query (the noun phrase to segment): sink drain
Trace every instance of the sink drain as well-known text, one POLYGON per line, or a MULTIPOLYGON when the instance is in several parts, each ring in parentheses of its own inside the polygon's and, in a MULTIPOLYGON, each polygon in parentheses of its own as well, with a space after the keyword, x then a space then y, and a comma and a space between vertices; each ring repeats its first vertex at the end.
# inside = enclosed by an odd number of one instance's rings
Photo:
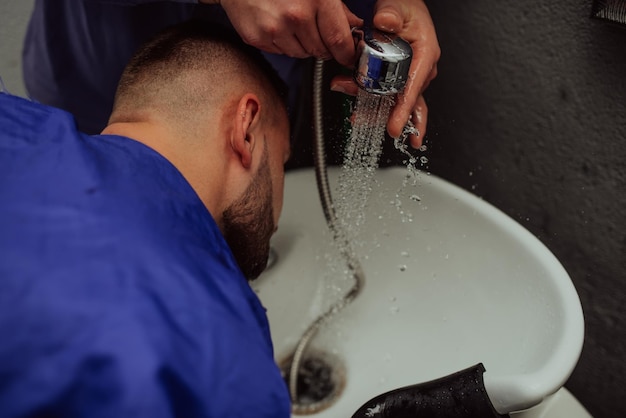
MULTIPOLYGON (((338 358, 326 352, 312 348, 303 357, 298 374, 297 389, 298 399, 292 399, 292 413, 302 415, 316 413, 329 407, 339 396, 345 385, 345 370, 338 358)), ((289 387, 290 368, 293 356, 291 356, 280 363, 281 372, 284 379, 289 387)))

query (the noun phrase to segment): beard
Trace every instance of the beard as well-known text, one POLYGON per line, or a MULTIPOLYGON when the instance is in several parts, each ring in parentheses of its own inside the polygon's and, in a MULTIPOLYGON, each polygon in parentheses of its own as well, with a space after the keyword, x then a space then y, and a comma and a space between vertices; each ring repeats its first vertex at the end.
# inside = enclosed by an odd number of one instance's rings
POLYGON ((273 196, 270 170, 269 165, 267 145, 259 169, 252 182, 247 188, 242 196, 229 206, 223 213, 223 231, 224 237, 232 252, 244 276, 250 281, 255 279, 266 269, 270 248, 270 239, 275 229, 273 210, 273 196))

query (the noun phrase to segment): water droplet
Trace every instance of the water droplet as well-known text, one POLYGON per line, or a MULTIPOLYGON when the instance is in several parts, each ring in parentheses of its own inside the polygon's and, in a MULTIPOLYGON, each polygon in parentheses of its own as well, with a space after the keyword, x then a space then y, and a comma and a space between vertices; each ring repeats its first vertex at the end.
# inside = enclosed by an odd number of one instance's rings
POLYGON ((403 272, 407 270, 407 266, 403 264, 404 265, 400 265, 398 266, 400 271, 403 272))
POLYGON ((410 199, 414 201, 419 201, 417 202, 421 201, 421 199, 418 195, 414 194, 410 196, 410 199))

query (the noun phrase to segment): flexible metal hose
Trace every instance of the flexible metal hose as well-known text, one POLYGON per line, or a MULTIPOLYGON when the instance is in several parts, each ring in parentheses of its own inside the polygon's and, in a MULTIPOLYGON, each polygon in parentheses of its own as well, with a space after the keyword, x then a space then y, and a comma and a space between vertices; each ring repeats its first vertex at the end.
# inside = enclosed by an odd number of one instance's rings
POLYGON ((289 372, 289 391, 293 404, 294 411, 305 412, 310 409, 315 409, 315 404, 305 405, 297 404, 297 378, 305 351, 321 326, 332 316, 338 312, 355 298, 362 289, 364 281, 364 274, 360 264, 351 248, 351 244, 344 239, 345 235, 340 233, 336 215, 333 204, 327 170, 322 114, 323 107, 322 102, 322 89, 324 60, 316 59, 313 76, 313 116, 314 138, 314 163, 318 190, 323 210, 328 226, 332 233, 334 240, 345 240, 337 245, 341 250, 341 254, 346 260, 349 269, 352 273, 355 280, 354 285, 346 295, 312 323, 303 334, 295 348, 289 372))

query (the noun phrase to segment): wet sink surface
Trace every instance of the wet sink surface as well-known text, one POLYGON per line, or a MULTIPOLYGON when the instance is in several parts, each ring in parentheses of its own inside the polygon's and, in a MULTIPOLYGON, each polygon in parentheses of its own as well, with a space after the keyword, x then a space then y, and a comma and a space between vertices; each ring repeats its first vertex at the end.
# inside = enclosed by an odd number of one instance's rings
MULTIPOLYGON (((510 412, 538 404, 545 397, 557 391, 569 376, 579 357, 583 339, 583 318, 579 299, 568 275, 553 255, 530 233, 494 207, 453 185, 433 176, 421 174, 417 185, 402 187, 406 168, 378 169, 359 250, 366 278, 362 293, 321 330, 311 345, 333 353, 342 359, 347 374, 345 390, 332 407, 315 415, 321 417, 351 416, 366 400, 389 390, 438 378, 480 362, 486 367, 485 386, 492 402, 500 412, 510 412), (397 195, 402 204, 399 211, 395 204, 397 195)), ((262 275, 253 286, 267 309, 277 361, 288 356, 304 330, 339 295, 331 288, 340 286, 345 292, 352 282, 342 274, 342 263, 327 263, 333 253, 312 170, 289 172, 286 178, 285 201, 279 229, 272 242, 278 254, 277 263, 262 275)), ((337 181, 338 168, 329 170, 331 185, 337 181)))

